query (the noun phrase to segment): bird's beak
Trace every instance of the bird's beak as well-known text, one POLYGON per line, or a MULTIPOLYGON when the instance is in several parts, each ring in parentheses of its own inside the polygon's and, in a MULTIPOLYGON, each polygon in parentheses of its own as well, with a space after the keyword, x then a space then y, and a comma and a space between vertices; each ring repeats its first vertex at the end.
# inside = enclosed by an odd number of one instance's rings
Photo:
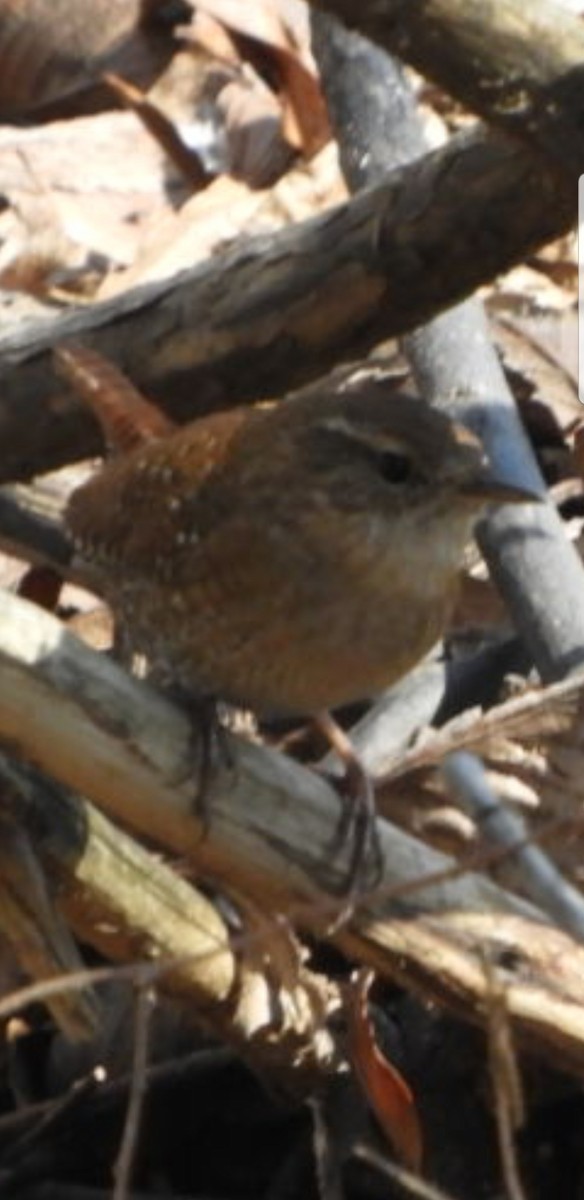
POLYGON ((500 504, 509 503, 539 503, 544 501, 544 495, 497 478, 487 470, 482 475, 466 482, 460 489, 463 495, 487 503, 491 502, 500 504))

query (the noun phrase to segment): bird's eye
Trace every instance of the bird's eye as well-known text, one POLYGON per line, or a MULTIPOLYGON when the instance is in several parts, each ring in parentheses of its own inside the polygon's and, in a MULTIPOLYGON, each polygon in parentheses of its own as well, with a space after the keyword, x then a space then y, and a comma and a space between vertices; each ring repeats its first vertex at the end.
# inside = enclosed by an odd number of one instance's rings
POLYGON ((407 481, 411 478, 413 471, 413 464, 411 459, 405 454, 392 450, 385 450, 378 454, 377 458, 380 471, 383 477, 387 482, 399 484, 407 481))

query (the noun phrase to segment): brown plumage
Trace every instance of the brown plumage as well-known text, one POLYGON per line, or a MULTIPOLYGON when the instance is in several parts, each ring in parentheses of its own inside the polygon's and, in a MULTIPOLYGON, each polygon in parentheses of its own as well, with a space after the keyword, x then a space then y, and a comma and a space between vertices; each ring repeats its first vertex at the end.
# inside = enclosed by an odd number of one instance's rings
POLYGON ((111 462, 71 497, 66 518, 82 555, 102 570, 105 591, 129 633, 132 645, 176 681, 199 695, 212 695, 266 713, 312 713, 379 692, 409 670, 439 637, 451 611, 462 554, 474 519, 487 500, 526 500, 527 494, 494 481, 478 441, 461 426, 383 383, 372 382, 329 395, 318 384, 273 407, 237 410, 204 418, 111 462))

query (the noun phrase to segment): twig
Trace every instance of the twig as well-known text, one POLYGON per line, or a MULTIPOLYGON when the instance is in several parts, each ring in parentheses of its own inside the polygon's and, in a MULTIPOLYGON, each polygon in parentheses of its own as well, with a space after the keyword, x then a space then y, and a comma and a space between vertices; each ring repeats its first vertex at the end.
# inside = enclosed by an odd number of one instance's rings
POLYGON ((188 184, 194 193, 200 191, 210 183, 215 176, 206 170, 198 153, 184 142, 171 119, 137 87, 113 72, 106 72, 102 77, 103 81, 118 100, 135 113, 144 126, 165 152, 170 161, 188 184))
POLYGON ((336 1045, 325 1029, 329 1009, 335 1006, 335 988, 297 963, 290 963, 290 929, 273 920, 256 932, 246 921, 238 940, 232 936, 212 903, 158 858, 115 827, 86 802, 69 797, 28 770, 22 781, 22 821, 35 828, 37 848, 59 883, 59 904, 81 941, 91 943, 109 958, 132 962, 130 968, 78 971, 22 989, 0 1001, 0 1014, 5 1016, 25 1003, 69 995, 90 982, 126 977, 135 987, 148 988, 155 984, 186 1006, 203 1029, 234 1045, 256 1068, 281 1078, 280 1087, 308 1087, 307 1081, 334 1067, 336 1045))
POLYGON ((171 281, 144 286, 117 299, 22 330, 3 331, 0 341, 0 417, 3 429, 0 481, 25 477, 97 451, 99 443, 95 426, 52 375, 50 354, 56 342, 73 336, 118 362, 137 386, 179 419, 230 403, 275 394, 323 373, 333 364, 357 358, 385 338, 406 331, 465 296, 574 224, 577 207, 576 171, 567 181, 545 173, 539 158, 519 153, 515 145, 479 131, 455 139, 445 148, 399 170, 363 196, 273 236, 250 239, 242 249, 223 254, 171 281), (482 237, 495 211, 506 214, 497 224, 497 237, 482 237))
MULTIPOLYGON (((214 1047, 209 1050, 197 1050, 189 1054, 147 1067, 148 1086, 154 1091, 187 1080, 200 1083, 210 1072, 233 1064, 236 1055, 226 1047, 214 1047)), ((24 1145, 29 1145, 25 1140, 30 1135, 35 1142, 37 1128, 43 1136, 47 1129, 51 1132, 53 1112, 60 1121, 61 1108, 69 1110, 71 1091, 66 1097, 30 1104, 25 1108, 4 1114, 0 1118, 0 1143, 2 1147, 3 1162, 8 1146, 12 1157, 12 1148, 21 1138, 24 1145)), ((99 1089, 94 1091, 91 1112, 97 1117, 116 1109, 126 1100, 131 1079, 127 1075, 100 1083, 99 1089)), ((118 969, 117 976, 124 975, 124 969, 118 969)), ((85 1088, 85 1079, 80 1086, 85 1088)), ((76 1104, 71 1100, 74 1110, 76 1104)), ((88 1091, 91 1085, 87 1082, 88 1091)))
POLYGON ((354 0, 314 0, 321 7, 380 44, 420 71, 485 119, 512 134, 519 148, 522 140, 536 146, 544 157, 567 171, 581 170, 583 155, 581 68, 584 55, 584 31, 576 13, 547 0, 488 2, 484 0, 428 0, 422 5, 393 0, 359 3, 354 0))
POLYGON ((150 1025, 156 998, 155 991, 150 987, 138 984, 136 997, 133 1056, 128 1104, 120 1149, 113 1168, 114 1182, 113 1200, 128 1200, 132 1172, 137 1146, 140 1121, 147 1085, 148 1050, 150 1025))
MULTIPOLYGON (((23 823, 16 820, 16 814, 6 797, 10 784, 9 776, 4 772, 0 818, 0 931, 13 951, 21 969, 33 977, 49 977, 78 968, 81 962, 79 951, 68 927, 53 905, 44 871, 28 832, 23 823)), ((99 1008, 95 997, 87 991, 79 995, 56 995, 47 1001, 57 1024, 72 1039, 86 1039, 94 1034, 98 1023, 99 1008)))
MULTIPOLYGON (((124 824, 197 864, 199 870, 255 899, 265 913, 283 914, 320 933, 330 919, 325 888, 345 878, 345 863, 330 863, 330 846, 338 821, 338 800, 323 779, 268 749, 234 740, 235 771, 219 768, 209 786, 209 831, 205 840, 192 806, 192 733, 188 720, 166 700, 69 636, 53 617, 14 597, 0 595, 0 738, 71 787, 86 791, 124 824)), ((398 903, 382 898, 360 904, 349 928, 336 932, 334 940, 354 958, 475 1020, 483 1020, 485 981, 479 947, 496 963, 503 952, 510 961, 508 1002, 513 1028, 541 1053, 549 1052, 569 1070, 584 1071, 584 1035, 580 999, 581 953, 572 940, 538 922, 530 907, 479 876, 467 876, 413 893, 398 903)), ((68 917, 93 933, 104 953, 142 959, 152 933, 151 910, 140 907, 153 866, 174 876, 173 887, 188 886, 152 856, 138 870, 139 887, 128 893, 117 855, 127 864, 140 849, 88 804, 74 805, 65 821, 64 797, 45 788, 42 807, 47 825, 46 851, 60 864, 61 892, 68 917), (140 930, 137 943, 116 937, 124 904, 129 925, 140 930), (83 923, 83 897, 93 918, 83 923)), ((450 864, 448 859, 380 820, 378 827, 384 885, 390 890, 450 864)), ((190 889, 169 910, 161 935, 166 954, 184 956, 194 932, 183 908, 190 889), (187 923, 177 929, 179 914, 187 923)), ((202 900, 192 897, 209 950, 202 963, 230 972, 230 948, 205 925, 218 914, 198 908, 202 900)), ((302 1007, 302 986, 289 1012, 305 1011, 304 1028, 314 1031, 315 1015, 311 989, 302 1007)), ((184 990, 201 987, 198 967, 184 990)), ((236 1037, 242 1030, 225 1024, 226 1036, 236 1037)), ((190 944, 201 962, 201 945, 190 944)))
MULTIPOLYGON (((120 822, 193 861, 210 876, 222 878, 285 913, 296 898, 310 902, 337 893, 344 880, 351 848, 345 845, 333 859, 330 852, 338 819, 338 798, 323 778, 271 750, 238 739, 233 741, 234 768, 220 763, 210 781, 208 799, 214 825, 207 838, 193 806, 196 772, 196 744, 189 718, 169 701, 78 641, 52 616, 4 592, 0 597, 0 738, 24 758, 34 759, 43 769, 71 789, 91 797, 120 822)), ((449 860, 382 821, 378 832, 388 886, 445 866, 449 860)), ((464 908, 500 906, 520 911, 522 906, 483 879, 457 880, 449 902, 464 908)), ((422 898, 425 911, 434 905, 430 888, 422 898)), ((435 904, 444 905, 444 893, 440 890, 435 904)))
MULTIPOLYGON (((584 568, 574 547, 569 543, 554 505, 542 504, 533 506, 504 506, 481 522, 477 538, 492 573, 544 680, 558 679, 584 662, 584 568)), ((544 484, 489 335, 481 304, 471 299, 421 327, 405 339, 404 346, 424 395, 429 401, 463 420, 480 435, 499 475, 544 496, 544 484)), ((318 14, 312 17, 316 43, 324 65, 327 92, 347 180, 352 189, 378 184, 387 172, 424 153, 427 147, 409 86, 399 65, 378 47, 318 14)), ((462 27, 464 20, 463 11, 456 5, 462 27)), ((392 9, 391 0, 386 0, 386 10, 392 9)))
MULTIPOLYGON (((2 1166, 5 1170, 12 1163, 16 1164, 31 1154, 35 1147, 49 1136, 53 1136, 70 1120, 72 1112, 76 1112, 103 1084, 103 1068, 97 1067, 82 1079, 75 1082, 67 1093, 38 1106, 33 1106, 32 1115, 29 1108, 18 1115, 27 1121, 28 1127, 18 1136, 12 1138, 9 1145, 2 1150, 2 1166)), ((14 1171, 18 1172, 17 1164, 14 1171)), ((9 1118, 15 1114, 9 1114, 9 1118)))
POLYGON ((515 1131, 525 1122, 525 1110, 520 1075, 508 1015, 504 988, 491 964, 484 964, 489 986, 488 1009, 488 1039, 491 1076, 495 1101, 496 1120, 503 1176, 510 1200, 527 1200, 520 1176, 514 1140, 515 1131))
POLYGON ((444 778, 468 812, 475 818, 488 841, 492 844, 512 851, 515 866, 526 894, 556 921, 559 927, 570 933, 580 941, 584 941, 584 896, 568 882, 547 855, 528 839, 524 822, 504 807, 493 792, 482 764, 476 756, 463 750, 447 756, 442 766, 444 778))
POLYGON ((455 1200, 450 1193, 446 1193, 431 1183, 424 1180, 414 1173, 384 1157, 367 1144, 358 1144, 354 1151, 356 1157, 374 1168, 389 1179, 391 1183, 397 1186, 404 1197, 413 1200, 455 1200))

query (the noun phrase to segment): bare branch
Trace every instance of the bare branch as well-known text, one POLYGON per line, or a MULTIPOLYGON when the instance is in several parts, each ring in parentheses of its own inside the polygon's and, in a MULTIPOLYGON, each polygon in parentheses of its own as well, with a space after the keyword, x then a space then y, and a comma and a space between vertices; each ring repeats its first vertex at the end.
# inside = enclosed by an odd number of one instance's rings
POLYGON ((0 340, 0 414, 3 436, 0 482, 27 476, 96 451, 100 442, 89 415, 54 376, 49 351, 55 343, 72 337, 84 341, 119 364, 138 387, 180 419, 239 401, 278 393, 325 372, 332 364, 356 358, 387 337, 404 332, 467 295, 552 238, 568 230, 576 219, 576 180, 558 180, 537 158, 517 151, 507 140, 476 131, 401 169, 377 187, 316 218, 269 237, 253 238, 244 246, 162 283, 137 289, 112 302, 30 326, 23 332, 5 332, 0 340))
MULTIPOLYGON (((346 877, 346 855, 332 861, 330 851, 338 821, 338 799, 324 780, 275 752, 235 740, 236 769, 217 768, 209 789, 210 829, 206 838, 193 808, 192 732, 185 716, 157 694, 78 642, 55 619, 8 594, 0 603, 0 738, 20 756, 30 759, 71 788, 84 792, 129 827, 188 859, 223 886, 256 898, 263 913, 283 914, 322 934, 339 901, 330 895, 346 877)), ((349 927, 334 933, 335 941, 353 957, 478 1021, 483 1020, 486 992, 484 958, 505 963, 510 1019, 516 1034, 573 1071, 584 1071, 584 1026, 580 1002, 584 955, 570 938, 540 923, 530 907, 477 874, 424 883, 424 877, 454 864, 383 820, 378 829, 382 860, 382 889, 360 906, 349 927)), ((83 883, 90 898, 95 884, 91 871, 83 883)), ((114 844, 120 837, 114 829, 109 836, 114 844)))

